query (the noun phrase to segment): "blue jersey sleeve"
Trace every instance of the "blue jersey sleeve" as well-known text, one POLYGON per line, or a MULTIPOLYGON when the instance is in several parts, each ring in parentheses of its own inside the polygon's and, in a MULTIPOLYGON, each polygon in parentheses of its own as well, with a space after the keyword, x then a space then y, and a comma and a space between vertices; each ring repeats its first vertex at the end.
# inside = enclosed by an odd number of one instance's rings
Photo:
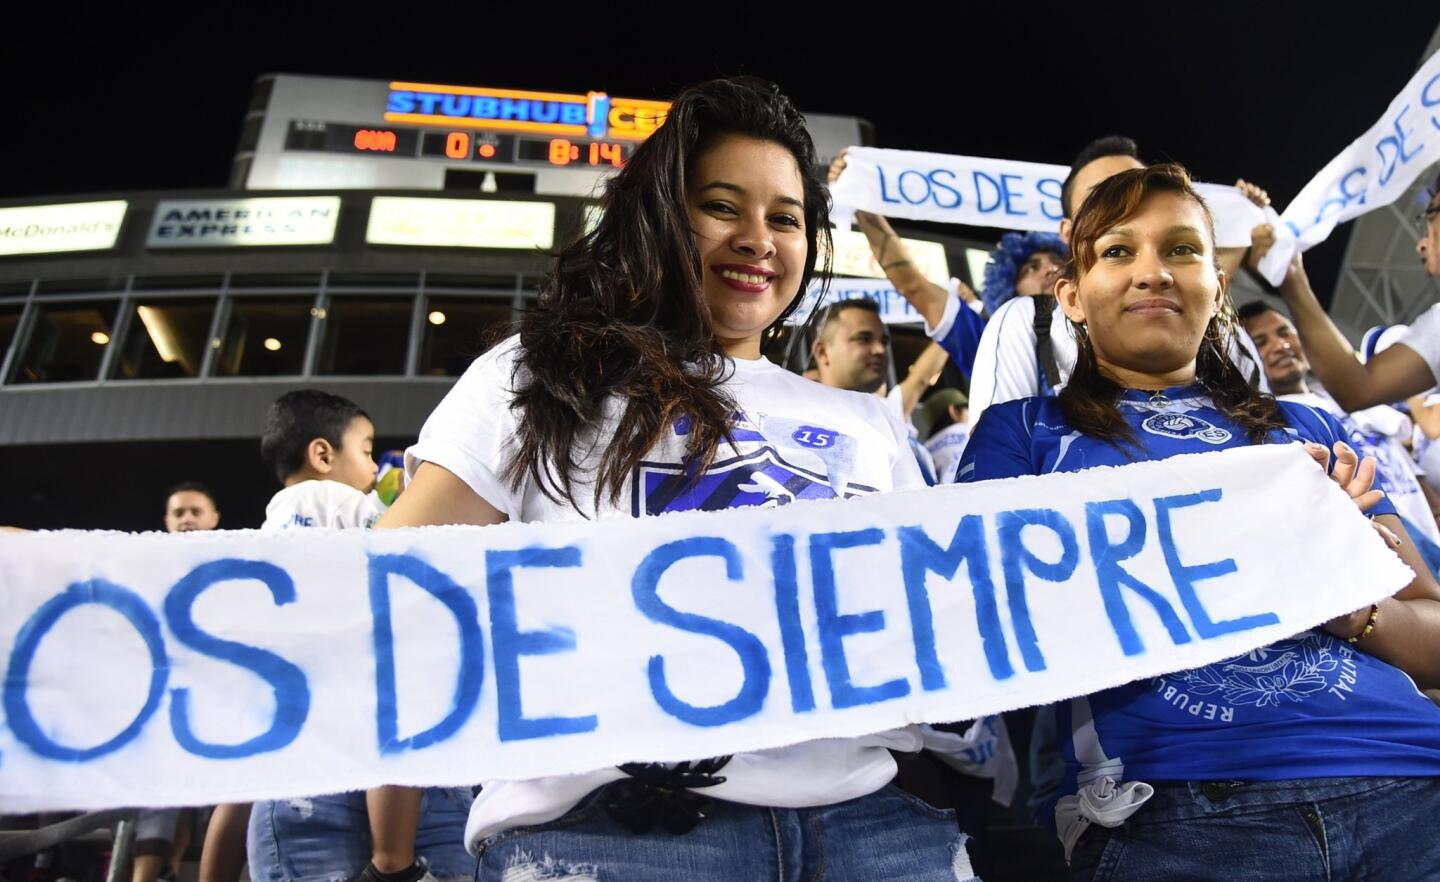
POLYGON ((936 341, 949 356, 954 365, 968 378, 973 374, 974 365, 982 334, 987 320, 961 302, 949 330, 944 336, 936 341))
MULTIPOLYGON (((1321 444, 1328 450, 1332 450, 1336 441, 1342 441, 1353 448, 1347 431, 1333 415, 1320 409, 1299 403, 1278 401, 1287 420, 1300 440, 1321 444)), ((1387 495, 1365 513, 1369 515, 1399 515, 1392 502, 1387 495)), ((1334 463, 1332 455, 1331 468, 1334 463)))
POLYGON ((982 481, 1002 478, 1036 474, 1032 453, 1033 428, 1036 408, 1040 399, 1030 398, 1001 403, 987 408, 974 429, 959 462, 955 479, 957 483, 982 481))

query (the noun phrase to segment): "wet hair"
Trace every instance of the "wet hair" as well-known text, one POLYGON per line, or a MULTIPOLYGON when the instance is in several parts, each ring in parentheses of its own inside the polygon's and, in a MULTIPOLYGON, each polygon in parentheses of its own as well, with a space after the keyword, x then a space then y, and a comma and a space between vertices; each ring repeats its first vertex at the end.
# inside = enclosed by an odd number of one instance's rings
POLYGON ((679 419, 689 421, 687 467, 696 478, 714 461, 722 441, 731 441, 731 417, 737 405, 722 387, 731 370, 715 332, 703 289, 702 269, 687 208, 686 187, 694 164, 726 136, 743 136, 781 145, 793 155, 802 179, 807 256, 795 298, 764 333, 763 343, 773 342, 788 315, 800 306, 812 277, 828 278, 829 200, 804 118, 774 84, 749 77, 714 80, 687 89, 674 100, 662 125, 644 142, 605 188, 599 224, 557 254, 554 267, 542 282, 536 304, 521 318, 512 407, 517 414, 516 453, 501 475, 515 489, 528 477, 550 500, 575 502, 577 480, 592 482, 596 507, 606 495, 615 503, 628 476, 679 419), (583 477, 582 466, 606 421, 606 401, 616 401, 614 428, 592 476, 583 477), (817 256, 824 253, 828 264, 817 269, 817 256))
POLYGON ((208 486, 200 482, 191 480, 179 483, 169 489, 165 496, 167 508, 169 499, 179 492, 194 492, 202 494, 208 498, 212 506, 218 510, 218 504, 215 496, 208 486))
POLYGON ((1005 233, 991 254, 985 268, 980 295, 991 315, 1005 302, 1015 296, 1015 288, 1020 268, 1037 252, 1054 253, 1061 264, 1068 258, 1068 250, 1059 234, 1031 231, 1023 233, 1005 233))
MULTIPOLYGON (((1067 267, 1067 277, 1078 283, 1098 259, 1095 250, 1097 241, 1107 232, 1138 214, 1145 199, 1153 194, 1167 192, 1182 194, 1202 208, 1214 259, 1214 230, 1209 208, 1195 190, 1186 169, 1176 164, 1161 164, 1119 173, 1096 185, 1077 213, 1071 237, 1071 259, 1067 267)), ((1221 309, 1210 319, 1197 354, 1196 383, 1204 389, 1216 407, 1240 427, 1252 443, 1261 443, 1287 424, 1274 398, 1255 389, 1228 356, 1238 331, 1232 309, 1221 309)), ((1136 445, 1133 433, 1118 407, 1123 388, 1103 373, 1096 360, 1086 326, 1071 321, 1079 345, 1074 371, 1057 398, 1069 425, 1085 435, 1105 440, 1124 450, 1124 444, 1136 445)))
POLYGON ((341 448, 343 436, 352 421, 358 417, 369 418, 365 411, 349 399, 315 389, 304 389, 285 393, 270 405, 261 441, 261 456, 282 484, 305 466, 306 448, 315 438, 323 438, 337 450, 341 448))
POLYGON ((1062 217, 1071 218, 1069 206, 1075 178, 1080 170, 1093 161, 1112 156, 1124 156, 1133 158, 1139 161, 1139 151, 1137 143, 1130 137, 1118 135, 1108 135, 1095 140, 1084 146, 1076 155, 1071 163, 1069 172, 1062 185, 1061 199, 1062 217))

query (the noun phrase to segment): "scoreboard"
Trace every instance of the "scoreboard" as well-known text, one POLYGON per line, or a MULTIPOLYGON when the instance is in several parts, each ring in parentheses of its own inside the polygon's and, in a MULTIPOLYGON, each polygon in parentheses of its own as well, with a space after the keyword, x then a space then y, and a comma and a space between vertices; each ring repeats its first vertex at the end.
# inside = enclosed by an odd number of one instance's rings
POLYGON ((258 80, 251 113, 235 160, 231 186, 248 189, 482 189, 497 176, 487 172, 505 172, 506 188, 548 195, 593 196, 601 180, 625 164, 637 146, 663 123, 669 102, 613 96, 598 90, 573 93, 275 74, 258 80))
MULTIPOLYGON (((669 102, 611 95, 602 90, 562 93, 505 88, 278 74, 262 76, 257 83, 232 169, 231 186, 237 189, 272 190, 395 189, 422 190, 484 190, 495 181, 495 188, 543 195, 593 197, 604 179, 628 161, 637 147, 664 122, 669 102)), ((807 114, 807 123, 823 164, 844 146, 874 143, 868 124, 854 117, 807 114)))

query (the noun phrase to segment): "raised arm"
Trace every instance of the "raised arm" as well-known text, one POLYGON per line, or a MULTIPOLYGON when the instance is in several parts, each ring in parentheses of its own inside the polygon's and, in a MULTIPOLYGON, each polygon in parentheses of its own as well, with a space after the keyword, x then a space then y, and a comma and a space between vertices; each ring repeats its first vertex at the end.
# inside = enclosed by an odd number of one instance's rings
POLYGON ((872 252, 890 282, 921 315, 930 327, 938 326, 944 314, 946 304, 951 296, 949 291, 925 277, 913 263, 904 243, 883 216, 857 210, 856 221, 869 243, 872 252))
MULTIPOLYGON (((856 211, 856 222, 866 237, 873 255, 890 282, 922 316, 931 328, 938 326, 943 316, 946 303, 951 295, 947 290, 924 277, 913 263, 901 239, 883 216, 863 211, 856 211)), ((828 172, 828 183, 834 183, 846 166, 846 154, 843 149, 831 163, 828 172)))
POLYGON ((901 390, 903 412, 907 419, 923 395, 926 389, 933 385, 943 371, 948 355, 940 345, 932 341, 923 349, 910 368, 905 377, 898 385, 901 390))
POLYGON ((1280 287, 1310 364, 1328 393, 1348 412, 1403 399, 1424 391, 1436 383, 1428 364, 1416 351, 1403 344, 1392 346, 1363 365, 1356 357, 1353 348, 1321 306, 1306 275, 1301 257, 1297 252, 1280 287))

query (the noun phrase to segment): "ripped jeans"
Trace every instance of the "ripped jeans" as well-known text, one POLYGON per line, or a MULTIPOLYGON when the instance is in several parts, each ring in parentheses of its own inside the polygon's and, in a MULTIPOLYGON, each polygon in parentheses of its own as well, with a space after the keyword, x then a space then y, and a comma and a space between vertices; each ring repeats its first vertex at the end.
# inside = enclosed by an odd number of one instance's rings
POLYGON ((964 838, 952 811, 936 809, 891 784, 873 794, 833 805, 795 809, 769 808, 715 800, 706 808, 704 819, 691 831, 677 836, 659 829, 635 835, 604 812, 598 790, 564 816, 549 823, 504 831, 479 843, 476 882, 760 882, 879 882, 896 879, 911 882, 978 882, 971 869, 964 838))
MULTIPOLYGON (((344 882, 357 876, 369 862, 372 853, 365 791, 253 803, 247 841, 250 879, 254 882, 344 882)), ((421 818, 416 837, 416 852, 438 880, 470 879, 474 862, 464 847, 463 833, 473 795, 465 788, 426 788, 423 792, 421 818)))

